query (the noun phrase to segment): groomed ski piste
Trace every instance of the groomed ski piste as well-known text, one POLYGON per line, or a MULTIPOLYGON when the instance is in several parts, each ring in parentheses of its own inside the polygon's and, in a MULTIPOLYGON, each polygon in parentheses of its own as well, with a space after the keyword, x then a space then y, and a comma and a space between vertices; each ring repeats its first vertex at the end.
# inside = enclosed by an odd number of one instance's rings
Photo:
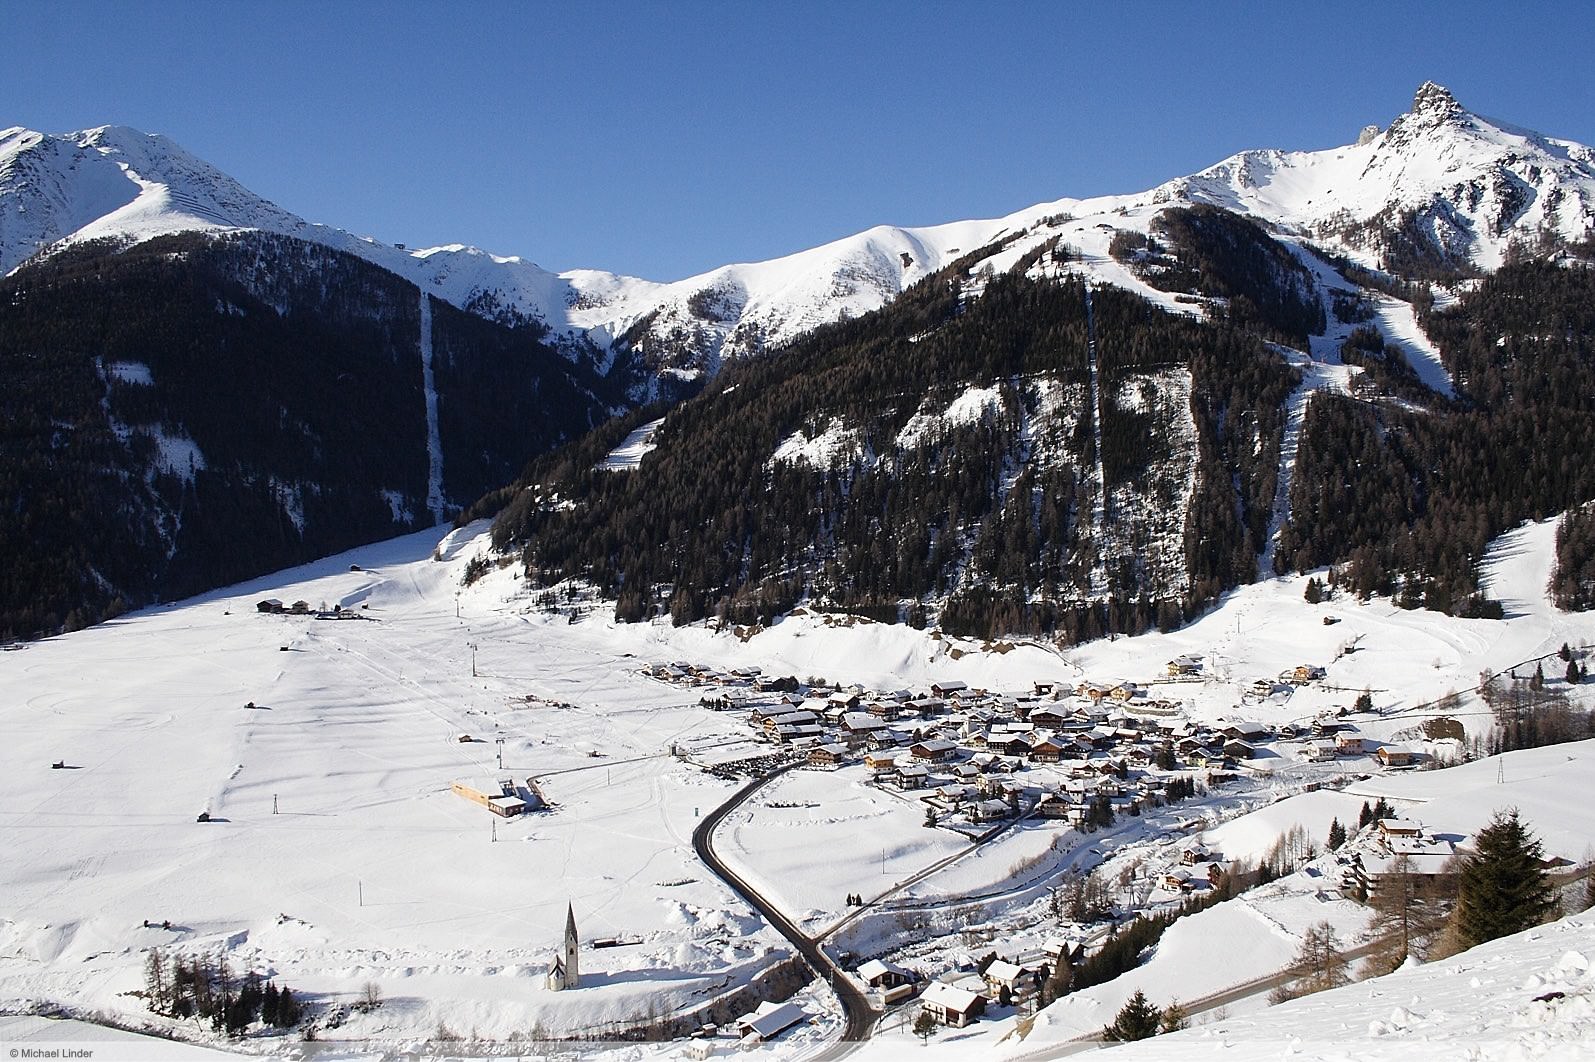
MULTIPOLYGON (((1270 580, 1232 592, 1214 611, 1178 632, 1096 642, 1067 651, 1025 642, 984 645, 902 627, 805 613, 756 632, 612 622, 610 610, 550 610, 508 561, 464 587, 465 565, 487 551, 486 526, 421 533, 0 654, 0 697, 8 738, 0 754, 0 1012, 95 1015, 221 1047, 209 1029, 150 1015, 139 997, 147 949, 226 954, 230 966, 288 983, 322 1020, 320 1049, 393 1054, 445 1031, 479 1043, 552 1035, 603 1038, 716 1000, 788 956, 791 947, 693 856, 692 829, 741 784, 703 769, 768 752, 743 714, 701 707, 702 690, 647 678, 644 664, 674 660, 896 690, 952 681, 1024 693, 1038 680, 1142 678, 1184 652, 1205 656, 1207 675, 1170 691, 1193 720, 1303 721, 1370 691, 1377 711, 1357 723, 1369 740, 1391 740, 1425 716, 1409 710, 1457 691, 1453 714, 1478 733, 1490 719, 1472 690, 1482 669, 1501 670, 1595 641, 1595 616, 1559 613, 1545 599, 1555 522, 1522 526, 1493 544, 1485 588, 1505 605, 1505 621, 1463 620, 1340 596, 1316 606, 1302 600, 1305 577, 1270 580), (452 782, 533 778, 551 809, 503 820, 450 790, 452 782), (571 904, 582 935, 580 988, 555 993, 543 985, 571 904), (1250 682, 1304 662, 1326 664, 1326 679, 1281 698, 1242 702, 1250 682), (367 1013, 349 1010, 368 981, 380 986, 384 1005, 367 1013), (307 602, 308 615, 258 613, 264 598, 307 602)), ((976 849, 960 833, 924 827, 922 804, 864 783, 862 768, 791 773, 732 814, 715 836, 720 857, 808 932, 859 955, 896 955, 939 976, 998 946, 1035 946, 1058 929, 1046 910, 1047 875, 1066 867, 1158 867, 1193 832, 1232 858, 1258 854, 1296 823, 1320 843, 1330 816, 1353 822, 1361 802, 1380 795, 1436 830, 1468 835, 1500 807, 1517 806, 1551 852, 1581 860, 1595 837, 1595 813, 1576 800, 1595 754, 1587 743, 1523 752, 1441 773, 1383 773, 1370 757, 1311 769, 1266 752, 1243 785, 1090 835, 1029 820, 976 849), (1367 774, 1347 792, 1300 792, 1312 779, 1367 774), (881 904, 845 926, 850 891, 881 904), (952 910, 974 934, 925 931, 952 910)), ((1328 919, 1348 942, 1366 930, 1366 910, 1337 896, 1329 866, 1317 865, 1177 924, 1142 969, 1029 1017, 1001 1008, 969 1030, 944 1030, 931 1047, 989 1058, 1075 1050, 1074 1038, 1099 1030, 1136 986, 1159 1003, 1193 1001, 1279 970, 1309 925, 1328 919)), ((808 1016, 770 1048, 793 1057, 810 1054, 842 1027, 837 1005, 820 981, 795 997, 808 1016)), ((884 1019, 869 1052, 922 1051, 899 1012, 884 1019)), ((1266 1030, 1260 996, 1227 1009, 1266 1030)), ((244 1049, 283 1052, 298 1038, 253 1036, 244 1049)), ((1562 958, 1546 934, 1545 950, 1522 960, 1549 970, 1562 958)), ((680 1050, 664 1044, 613 1049, 647 1054, 680 1050)))

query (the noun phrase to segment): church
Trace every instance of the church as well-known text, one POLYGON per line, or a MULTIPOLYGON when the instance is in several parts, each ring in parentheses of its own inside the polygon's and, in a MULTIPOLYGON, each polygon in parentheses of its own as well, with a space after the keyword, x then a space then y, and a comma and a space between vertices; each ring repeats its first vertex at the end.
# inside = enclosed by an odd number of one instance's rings
POLYGON ((579 987, 578 945, 579 941, 572 907, 568 905, 564 940, 562 949, 555 957, 548 970, 545 983, 547 990, 560 991, 579 987))

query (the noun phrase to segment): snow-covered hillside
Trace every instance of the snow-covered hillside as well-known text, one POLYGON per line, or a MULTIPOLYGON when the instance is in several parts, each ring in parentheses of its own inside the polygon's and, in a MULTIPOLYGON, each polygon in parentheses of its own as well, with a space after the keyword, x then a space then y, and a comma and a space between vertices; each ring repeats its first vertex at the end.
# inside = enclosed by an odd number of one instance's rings
MULTIPOLYGON (((415 535, 0 655, 9 739, 0 754, 0 840, 12 856, 0 866, 0 1006, 25 1010, 45 1001, 142 1017, 136 990, 146 948, 223 949, 235 967, 268 971, 332 1009, 374 980, 391 1000, 379 1012, 351 1016, 338 1036, 379 1040, 427 1035, 441 1020, 500 1040, 529 1029, 591 1028, 692 1005, 779 960, 785 945, 695 860, 688 839, 697 821, 735 788, 681 759, 733 758, 758 750, 743 715, 701 708, 698 692, 641 676, 643 661, 688 660, 899 689, 955 679, 997 690, 1027 690, 1034 679, 1145 677, 1181 651, 1206 655, 1206 679, 1164 687, 1196 718, 1306 719, 1369 685, 1382 715, 1360 722, 1368 737, 1387 740, 1415 721, 1404 710, 1560 644, 1595 642, 1595 619, 1557 613, 1543 599, 1551 540, 1548 523, 1511 533, 1491 551, 1492 591, 1512 601, 1506 621, 1463 620, 1343 600, 1307 606, 1297 578, 1240 588, 1215 613, 1179 632, 1095 643, 1064 656, 1040 644, 985 646, 904 627, 805 615, 743 637, 699 625, 613 624, 602 611, 574 621, 541 610, 513 567, 496 568, 462 588, 466 564, 486 550, 485 530, 415 535), (497 775, 499 758, 516 781, 535 775, 555 811, 501 822, 449 791, 450 782, 497 775), (583 947, 583 990, 551 994, 539 978, 572 901, 586 941, 610 937, 619 947, 583 947), (1252 679, 1307 660, 1329 664, 1327 680, 1280 700, 1237 707, 1252 679), (265 596, 335 605, 359 620, 259 614, 254 604, 265 596)), ((879 878, 883 843, 894 876, 940 857, 916 814, 892 810, 898 798, 824 785, 816 775, 777 793, 767 806, 789 817, 806 850, 841 854, 789 875, 795 905, 836 909, 845 890, 879 878)), ((922 894, 989 895, 1025 867, 1022 832, 1015 843, 924 882, 922 894)), ((731 824, 721 839, 729 859, 769 878, 791 858, 766 831, 731 824)), ((1381 783, 1393 800, 1451 807, 1425 790, 1437 774, 1381 783)), ((1539 751, 1507 761, 1508 780, 1533 785, 1539 751)), ((1577 837, 1543 830, 1558 850, 1580 855, 1577 837)), ((1536 817, 1551 805, 1507 788, 1536 817)), ((835 1024, 811 999, 815 1035, 835 1024)), ((1262 910, 1271 913, 1312 900, 1293 894, 1262 910)), ((1502 980, 1501 1006, 1519 1003, 1502 980)), ((1326 808, 1304 811, 1315 829, 1326 808)))
POLYGON ((617 345, 634 350, 654 373, 688 379, 714 372, 723 360, 771 349, 820 324, 874 310, 929 273, 998 240, 1012 241, 986 261, 999 272, 1054 236, 1086 253, 1079 267, 1099 281, 1133 289, 1175 309, 1181 304, 1146 285, 1105 253, 1115 229, 1144 230, 1167 207, 1200 203, 1226 207, 1377 265, 1394 231, 1407 225, 1456 262, 1493 270, 1515 240, 1533 245, 1544 232, 1576 241, 1595 225, 1595 151, 1584 145, 1545 136, 1469 113, 1444 88, 1425 82, 1410 112, 1344 146, 1321 151, 1250 150, 1142 193, 1038 204, 1003 217, 914 228, 882 226, 775 260, 730 265, 668 283, 585 268, 554 274, 526 259, 459 245, 410 250, 308 222, 264 200, 164 137, 115 126, 56 136, 15 128, 0 133, 0 273, 44 247, 102 237, 141 239, 170 231, 261 227, 354 252, 415 282, 436 297, 490 317, 525 316, 543 321, 572 356, 588 357, 605 370, 617 345))
POLYGON ((1587 912, 1524 933, 1494 941, 1443 962, 1403 969, 1384 977, 1297 1000, 1257 1013, 1209 1021, 1183 1032, 1114 1048, 1114 1062, 1199 1062, 1210 1059, 1232 1062, 1285 1058, 1307 1062, 1353 1059, 1363 1062, 1446 1062, 1462 1058, 1484 1062, 1571 1062, 1595 1056, 1595 917, 1587 912))

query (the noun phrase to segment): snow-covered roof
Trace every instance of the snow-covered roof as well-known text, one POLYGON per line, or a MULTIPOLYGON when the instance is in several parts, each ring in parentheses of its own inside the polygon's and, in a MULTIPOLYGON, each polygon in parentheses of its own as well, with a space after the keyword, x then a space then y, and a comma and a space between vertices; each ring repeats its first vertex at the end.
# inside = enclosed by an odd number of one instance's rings
POLYGON ((985 972, 986 977, 992 980, 1010 983, 1027 972, 1025 968, 1015 963, 1001 959, 997 959, 988 966, 985 972))
POLYGON ((952 1012, 968 1012, 983 998, 981 994, 941 982, 932 982, 920 996, 922 1004, 933 1005, 952 1012))
POLYGON ((738 1021, 738 1030, 745 1036, 752 1033, 762 1040, 767 1040, 793 1025, 807 1018, 807 1013, 799 1006, 790 1002, 778 1004, 763 1000, 756 1010, 738 1021))
POLYGON ((893 963, 874 958, 857 968, 858 975, 868 982, 889 974, 912 979, 912 974, 904 968, 893 963))

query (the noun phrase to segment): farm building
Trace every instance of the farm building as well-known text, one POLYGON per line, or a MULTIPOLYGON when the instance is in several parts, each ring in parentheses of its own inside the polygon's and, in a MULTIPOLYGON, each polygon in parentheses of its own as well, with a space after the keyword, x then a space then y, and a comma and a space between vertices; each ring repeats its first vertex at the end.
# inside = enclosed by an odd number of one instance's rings
POLYGON ((492 780, 473 782, 455 781, 451 787, 453 792, 485 807, 494 814, 507 818, 519 815, 527 809, 526 801, 515 795, 513 780, 492 780))
POLYGON ((737 1027, 739 1035, 746 1041, 762 1043, 772 1039, 786 1029, 806 1019, 808 1014, 798 1005, 791 1003, 773 1003, 767 1000, 761 1002, 755 1011, 738 1020, 737 1027))

